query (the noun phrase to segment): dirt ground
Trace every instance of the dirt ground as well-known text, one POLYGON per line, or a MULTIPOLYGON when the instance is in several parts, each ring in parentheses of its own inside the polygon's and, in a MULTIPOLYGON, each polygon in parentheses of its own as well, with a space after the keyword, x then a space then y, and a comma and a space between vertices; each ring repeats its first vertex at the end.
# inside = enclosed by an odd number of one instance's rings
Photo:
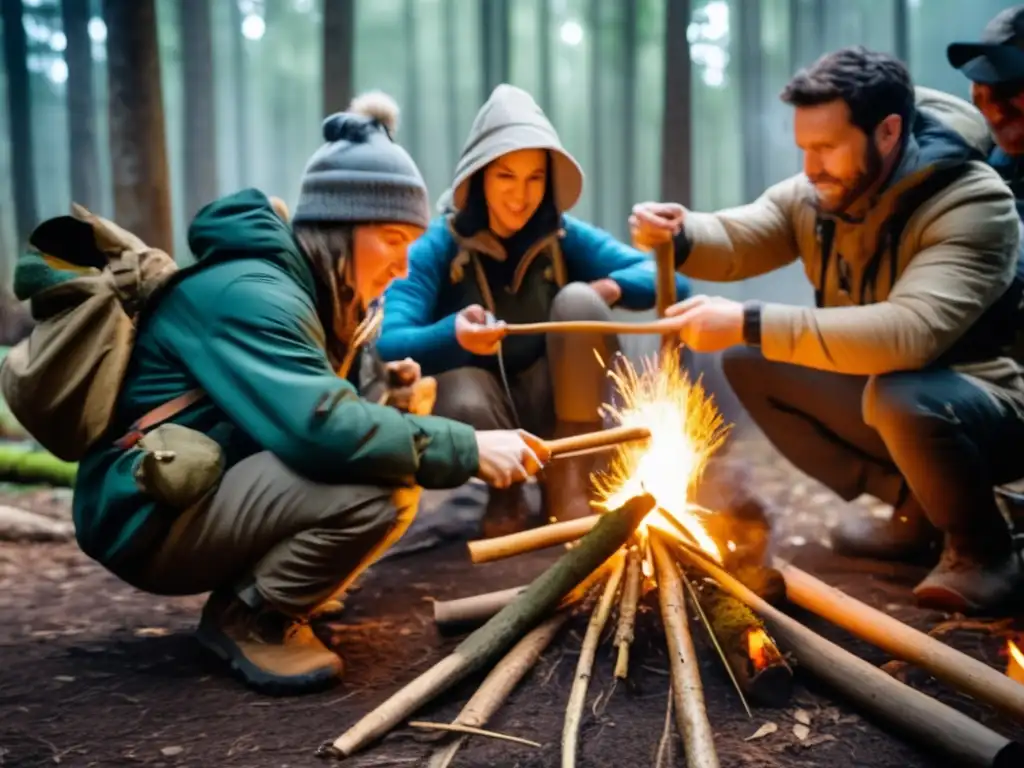
MULTIPOLYGON (((469 564, 463 543, 457 541, 411 555, 389 559, 374 567, 351 596, 344 620, 322 630, 346 659, 348 671, 339 688, 304 698, 266 698, 247 691, 202 653, 190 634, 203 598, 168 599, 146 596, 121 583, 79 553, 72 543, 0 545, 0 766, 169 766, 275 768, 321 765, 315 750, 442 656, 460 638, 440 636, 432 620, 431 599, 448 599, 526 583, 557 557, 557 550, 479 566, 469 564)), ((829 691, 802 675, 792 703, 783 709, 756 709, 748 720, 714 654, 695 623, 708 710, 723 768, 828 768, 949 766, 948 762, 918 750, 857 713, 829 691), (800 740, 793 730, 807 714, 810 733, 800 740), (771 734, 747 741, 767 722, 778 726, 771 734)), ((780 553, 832 584, 920 629, 930 629, 950 617, 914 608, 909 590, 924 571, 908 567, 881 567, 835 558, 821 545, 839 514, 871 514, 868 506, 846 505, 797 474, 754 440, 741 450, 758 461, 754 479, 775 504, 775 536, 780 553)), ((664 639, 655 607, 642 613, 629 684, 612 689, 613 652, 607 641, 600 650, 581 732, 581 766, 652 766, 665 718, 668 681, 664 639)), ((488 727, 541 742, 541 748, 470 738, 453 765, 522 768, 560 765, 559 733, 586 619, 578 618, 566 628, 488 727)), ((405 728, 345 764, 360 767, 425 765, 433 744, 405 728)), ((918 672, 909 683, 1008 735, 1024 739, 1024 729, 918 672)), ((945 641, 1004 670, 1006 635, 958 629, 942 636, 945 641)), ((419 712, 420 720, 449 721, 473 691, 479 675, 419 712)), ((876 665, 888 661, 886 655, 816 620, 799 617, 876 665)), ((59 507, 67 498, 37 493, 28 502, 59 507)), ((684 765, 679 739, 674 737, 672 765, 684 765)))

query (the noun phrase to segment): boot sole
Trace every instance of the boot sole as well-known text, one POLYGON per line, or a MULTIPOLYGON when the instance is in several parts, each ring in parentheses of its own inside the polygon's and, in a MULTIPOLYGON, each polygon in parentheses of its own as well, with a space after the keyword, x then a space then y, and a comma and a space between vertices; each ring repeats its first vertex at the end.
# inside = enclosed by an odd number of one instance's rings
POLYGON ((200 625, 194 634, 201 645, 228 664, 233 674, 250 687, 262 693, 278 696, 284 696, 316 692, 328 689, 338 682, 343 670, 326 668, 302 675, 288 676, 274 675, 265 671, 247 659, 229 639, 221 633, 200 625))

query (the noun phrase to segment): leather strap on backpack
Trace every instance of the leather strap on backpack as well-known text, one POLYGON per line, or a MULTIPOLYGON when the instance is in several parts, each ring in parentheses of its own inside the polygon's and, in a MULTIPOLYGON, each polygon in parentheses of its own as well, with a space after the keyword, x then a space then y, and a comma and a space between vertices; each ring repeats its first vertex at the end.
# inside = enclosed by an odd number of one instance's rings
POLYGON ((148 430, 174 417, 205 396, 205 392, 198 388, 187 392, 149 411, 133 423, 127 433, 115 442, 116 447, 126 450, 134 447, 142 438, 148 430))

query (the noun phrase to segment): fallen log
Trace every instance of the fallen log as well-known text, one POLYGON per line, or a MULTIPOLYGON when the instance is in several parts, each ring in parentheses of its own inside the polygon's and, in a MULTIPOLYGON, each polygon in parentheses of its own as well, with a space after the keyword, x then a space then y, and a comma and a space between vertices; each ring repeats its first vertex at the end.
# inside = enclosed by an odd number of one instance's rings
POLYGON ((745 696, 757 703, 769 706, 783 706, 791 698, 793 686, 793 672, 759 618, 742 602, 712 583, 705 581, 699 592, 699 600, 713 628, 737 683, 745 696))
MULTIPOLYGON (((487 676, 456 718, 453 723, 471 727, 482 728, 498 710, 528 671, 532 669, 542 654, 569 618, 569 611, 563 610, 540 624, 515 645, 487 676)), ((465 737, 461 736, 450 743, 438 748, 432 755, 427 768, 447 768, 465 741, 465 737)))
POLYGON ((73 487, 77 472, 77 464, 63 461, 43 450, 33 450, 20 446, 0 446, 0 481, 28 484, 43 484, 61 487, 73 487))
POLYGON ((56 520, 28 510, 2 505, 0 509, 0 540, 19 542, 47 542, 68 541, 74 538, 74 527, 71 521, 56 520))
POLYGON ((656 574, 661 611, 669 653, 670 670, 676 720, 683 743, 688 768, 718 768, 719 763, 707 714, 699 670, 699 664, 688 627, 683 586, 678 569, 666 545, 657 531, 652 529, 649 533, 656 574))
POLYGON ((1012 716, 1016 721, 1024 723, 1024 687, 986 664, 855 599, 789 564, 776 560, 776 567, 784 577, 788 597, 791 602, 814 613, 898 658, 926 670, 938 679, 961 691, 990 704, 1012 716))
POLYGON ((597 513, 582 518, 552 523, 535 528, 502 536, 468 542, 468 548, 471 561, 477 564, 513 557, 524 553, 575 541, 591 530, 600 517, 597 513))
POLYGON ((613 555, 629 538, 656 504, 652 496, 645 494, 631 499, 619 509, 603 515, 598 525, 540 576, 520 595, 483 626, 468 637, 450 654, 396 693, 333 741, 321 745, 317 754, 327 757, 345 758, 359 751, 388 732, 427 702, 482 667, 520 638, 553 610, 561 600, 613 555))
POLYGON ((773 634, 795 657, 799 665, 853 702, 918 743, 943 755, 948 761, 944 765, 954 764, 984 768, 1011 768, 1024 764, 1024 746, 999 734, 935 699, 903 684, 873 665, 825 639, 762 599, 723 569, 701 554, 687 547, 679 547, 678 554, 692 567, 702 570, 728 592, 757 612, 770 628, 773 634))

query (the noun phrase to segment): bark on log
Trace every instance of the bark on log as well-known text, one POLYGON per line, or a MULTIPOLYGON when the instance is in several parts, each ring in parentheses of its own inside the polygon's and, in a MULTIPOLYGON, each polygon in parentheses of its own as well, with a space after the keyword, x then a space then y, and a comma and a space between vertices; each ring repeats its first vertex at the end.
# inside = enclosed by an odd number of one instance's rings
POLYGON ((793 685, 793 673, 761 621, 744 603, 710 582, 705 582, 699 592, 700 603, 711 624, 739 685, 748 698, 760 704, 770 706, 783 706, 791 697, 793 685), (755 648, 751 646, 751 636, 764 643, 755 648))
POLYGON ((1024 746, 999 734, 935 699, 903 684, 873 665, 825 639, 760 598, 722 568, 689 549, 679 549, 679 555, 690 564, 715 579, 721 587, 756 611, 771 629, 773 634, 795 657, 799 664, 835 690, 916 742, 943 755, 948 760, 942 764, 957 764, 979 768, 1009 768, 1024 764, 1024 746))
POLYGON ((385 734, 427 702, 488 663, 531 629, 557 606, 572 590, 597 569, 625 543, 655 505, 653 497, 645 494, 632 499, 619 509, 605 514, 597 526, 530 585, 519 597, 466 639, 450 654, 391 697, 331 743, 322 744, 319 754, 340 758, 350 756, 385 734))
POLYGON ((677 725, 683 742, 688 768, 719 768, 719 763, 707 714, 699 670, 699 664, 689 630, 685 604, 684 588, 676 565, 665 543, 656 531, 649 531, 659 594, 659 600, 669 653, 670 669, 677 725))
POLYGON ((776 565, 785 580, 788 597, 793 603, 814 613, 902 660, 926 670, 938 679, 979 700, 987 702, 1007 713, 1019 722, 1024 723, 1024 687, 987 665, 849 596, 791 565, 776 560, 776 565))

